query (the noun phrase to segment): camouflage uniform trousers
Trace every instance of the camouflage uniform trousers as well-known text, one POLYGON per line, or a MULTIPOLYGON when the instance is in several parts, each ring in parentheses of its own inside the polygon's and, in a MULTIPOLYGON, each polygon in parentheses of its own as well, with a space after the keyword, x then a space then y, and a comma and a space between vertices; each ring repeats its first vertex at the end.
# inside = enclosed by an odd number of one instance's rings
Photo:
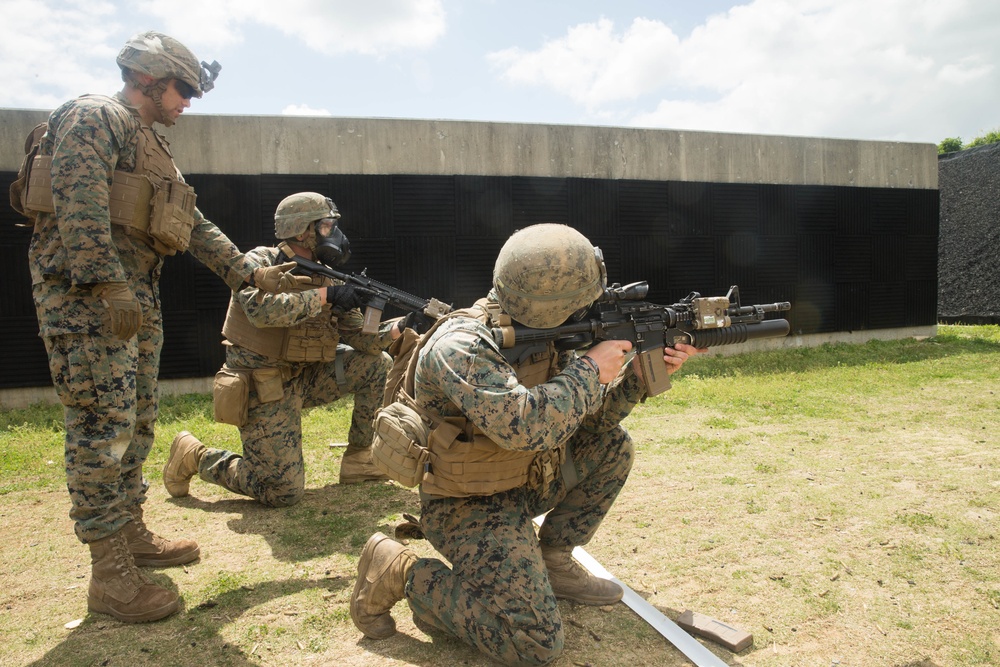
POLYGON ((371 448, 374 413, 381 405, 386 376, 391 365, 391 359, 385 352, 375 355, 365 354, 345 346, 339 346, 335 362, 291 365, 300 373, 284 384, 282 397, 277 400, 262 403, 251 385, 247 423, 240 430, 243 449, 242 455, 221 449, 207 449, 199 467, 199 476, 205 481, 216 484, 236 493, 252 497, 267 506, 278 507, 294 505, 303 498, 305 487, 305 469, 302 448, 301 414, 303 409, 331 403, 347 393, 354 393, 353 410, 348 436, 349 451, 371 448), (340 364, 344 384, 338 385, 336 366, 340 364))
POLYGON ((579 483, 571 487, 563 475, 540 491, 524 487, 492 495, 467 498, 422 499, 421 523, 426 537, 452 565, 451 569, 438 559, 418 559, 406 584, 405 594, 416 621, 424 628, 433 628, 458 638, 501 663, 515 665, 541 665, 550 662, 562 652, 564 638, 561 618, 538 545, 559 546, 580 546, 588 543, 624 486, 635 457, 631 438, 622 426, 603 433, 578 432, 570 439, 570 452, 579 483), (532 518, 549 511, 536 539, 532 518))
MULTIPOLYGON (((89 543, 116 533, 132 518, 131 514, 146 498, 142 467, 152 449, 158 408, 158 376, 163 337, 160 311, 144 307, 144 322, 136 337, 124 342, 110 335, 66 334, 42 337, 48 353, 50 372, 57 395, 64 408, 65 428, 65 465, 75 533, 82 542, 89 543)), ((36 298, 44 291, 36 289, 36 298)))

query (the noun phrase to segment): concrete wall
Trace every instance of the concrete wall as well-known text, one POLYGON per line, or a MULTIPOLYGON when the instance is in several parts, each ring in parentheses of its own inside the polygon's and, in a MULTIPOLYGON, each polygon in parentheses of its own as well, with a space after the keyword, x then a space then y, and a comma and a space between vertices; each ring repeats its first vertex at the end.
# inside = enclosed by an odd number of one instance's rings
MULTIPOLYGON (((192 114, 167 131, 179 168, 186 174, 283 175, 311 174, 512 176, 826 186, 936 190, 938 186, 938 165, 935 145, 606 127, 315 117, 213 116, 192 114)), ((934 335, 936 326, 915 327, 792 336, 728 348, 716 348, 714 354, 740 353, 752 349, 817 345, 833 341, 860 342, 868 340, 934 335)), ((48 117, 48 111, 0 109, 0 171, 15 172, 21 161, 25 134, 48 117)), ((55 400, 51 387, 0 390, 0 406, 12 407, 55 400)), ((162 393, 206 391, 211 381, 201 378, 163 382, 162 393)))
MULTIPOLYGON (((394 174, 568 177, 670 181, 828 185, 864 187, 937 189, 938 185, 937 154, 933 144, 921 144, 606 127, 317 117, 218 116, 192 114, 167 131, 181 172, 196 174, 394 174)), ((46 111, 0 110, 0 171, 18 169, 25 134, 47 117, 46 111)))

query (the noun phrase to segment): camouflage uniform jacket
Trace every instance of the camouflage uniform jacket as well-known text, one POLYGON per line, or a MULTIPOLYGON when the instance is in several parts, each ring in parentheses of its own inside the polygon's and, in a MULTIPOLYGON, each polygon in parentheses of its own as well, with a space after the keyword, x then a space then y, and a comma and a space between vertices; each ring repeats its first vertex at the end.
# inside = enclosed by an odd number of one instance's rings
MULTIPOLYGON (((69 333, 99 333, 103 309, 89 294, 89 288, 98 283, 125 282, 134 290, 144 309, 159 310, 158 282, 163 257, 137 237, 129 235, 125 227, 110 223, 109 196, 114 170, 135 172, 137 135, 143 129, 138 112, 119 92, 114 98, 86 95, 63 104, 50 115, 47 132, 40 145, 40 155, 52 155, 52 191, 56 214, 39 213, 28 252, 33 285, 45 283, 47 296, 39 301, 38 313, 41 335, 51 336, 69 333), (66 308, 66 298, 75 302, 73 308, 66 308)), ((254 267, 218 227, 195 209, 195 222, 188 251, 236 290, 254 267)), ((157 138, 158 145, 169 155, 167 141, 150 128, 145 129, 157 138)), ((179 171, 173 176, 182 181, 179 171)))
POLYGON ((518 381, 515 371, 504 357, 487 327, 474 318, 456 317, 442 324, 420 351, 414 378, 415 400, 422 407, 442 417, 464 416, 502 448, 526 451, 541 451, 554 448, 566 442, 580 429, 595 433, 607 431, 617 426, 644 397, 643 387, 629 366, 607 387, 600 386, 598 373, 592 365, 572 352, 561 352, 557 365, 559 372, 549 381, 528 389, 518 381))
MULTIPOLYGON (((280 294, 267 294, 251 286, 233 293, 230 309, 239 308, 253 326, 259 328, 290 328, 315 318, 325 318, 332 321, 331 335, 337 336, 339 340, 364 354, 379 354, 391 344, 391 330, 396 322, 384 322, 376 335, 365 334, 361 332, 363 316, 357 308, 339 316, 334 315, 329 305, 323 304, 317 288, 322 284, 331 284, 330 279, 316 278, 317 284, 303 291, 280 294)), ((277 365, 277 359, 267 357, 243 346, 227 341, 227 365, 234 368, 263 368, 277 365)), ((262 246, 248 251, 247 258, 259 266, 271 266, 287 261, 279 248, 262 246)))

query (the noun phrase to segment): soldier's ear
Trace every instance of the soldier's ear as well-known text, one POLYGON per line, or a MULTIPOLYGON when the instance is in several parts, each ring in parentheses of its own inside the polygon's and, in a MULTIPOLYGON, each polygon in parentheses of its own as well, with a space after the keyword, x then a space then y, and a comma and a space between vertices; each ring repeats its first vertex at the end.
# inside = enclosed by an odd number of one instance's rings
POLYGON ((156 81, 156 79, 150 75, 145 73, 134 70, 129 70, 129 77, 137 83, 146 87, 156 81))

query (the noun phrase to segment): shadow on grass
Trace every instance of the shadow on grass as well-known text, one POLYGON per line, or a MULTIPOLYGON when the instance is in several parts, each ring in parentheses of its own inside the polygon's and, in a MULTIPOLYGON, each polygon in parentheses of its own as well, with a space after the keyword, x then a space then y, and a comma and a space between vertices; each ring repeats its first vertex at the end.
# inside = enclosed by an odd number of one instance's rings
POLYGON ((472 647, 466 645, 456 638, 421 639, 399 631, 387 640, 373 640, 361 637, 357 645, 368 652, 382 657, 387 664, 403 660, 410 664, 419 665, 423 667, 438 667, 442 665, 467 665, 484 664, 493 665, 497 664, 472 647))
POLYGON ((335 553, 357 556, 370 534, 380 530, 391 534, 393 525, 403 512, 419 514, 419 499, 416 493, 390 483, 367 483, 343 486, 334 484, 307 490, 302 501, 294 506, 283 508, 269 508, 250 498, 236 497, 213 501, 204 501, 192 496, 167 499, 167 503, 189 509, 198 509, 210 512, 241 515, 227 521, 228 528, 238 534, 260 535, 269 545, 274 558, 286 562, 306 561, 335 553))
MULTIPOLYGON (((103 614, 88 614, 81 625, 59 644, 30 665, 34 667, 89 665, 206 665, 236 667, 262 664, 225 639, 221 630, 242 614, 273 599, 295 594, 310 588, 329 588, 332 580, 285 579, 259 583, 250 588, 243 588, 220 594, 210 602, 180 612, 159 622, 137 625, 123 624, 103 614)), ((168 584, 159 577, 154 577, 156 583, 176 591, 176 585, 168 584)), ((339 586, 349 585, 346 581, 340 581, 339 586)))

